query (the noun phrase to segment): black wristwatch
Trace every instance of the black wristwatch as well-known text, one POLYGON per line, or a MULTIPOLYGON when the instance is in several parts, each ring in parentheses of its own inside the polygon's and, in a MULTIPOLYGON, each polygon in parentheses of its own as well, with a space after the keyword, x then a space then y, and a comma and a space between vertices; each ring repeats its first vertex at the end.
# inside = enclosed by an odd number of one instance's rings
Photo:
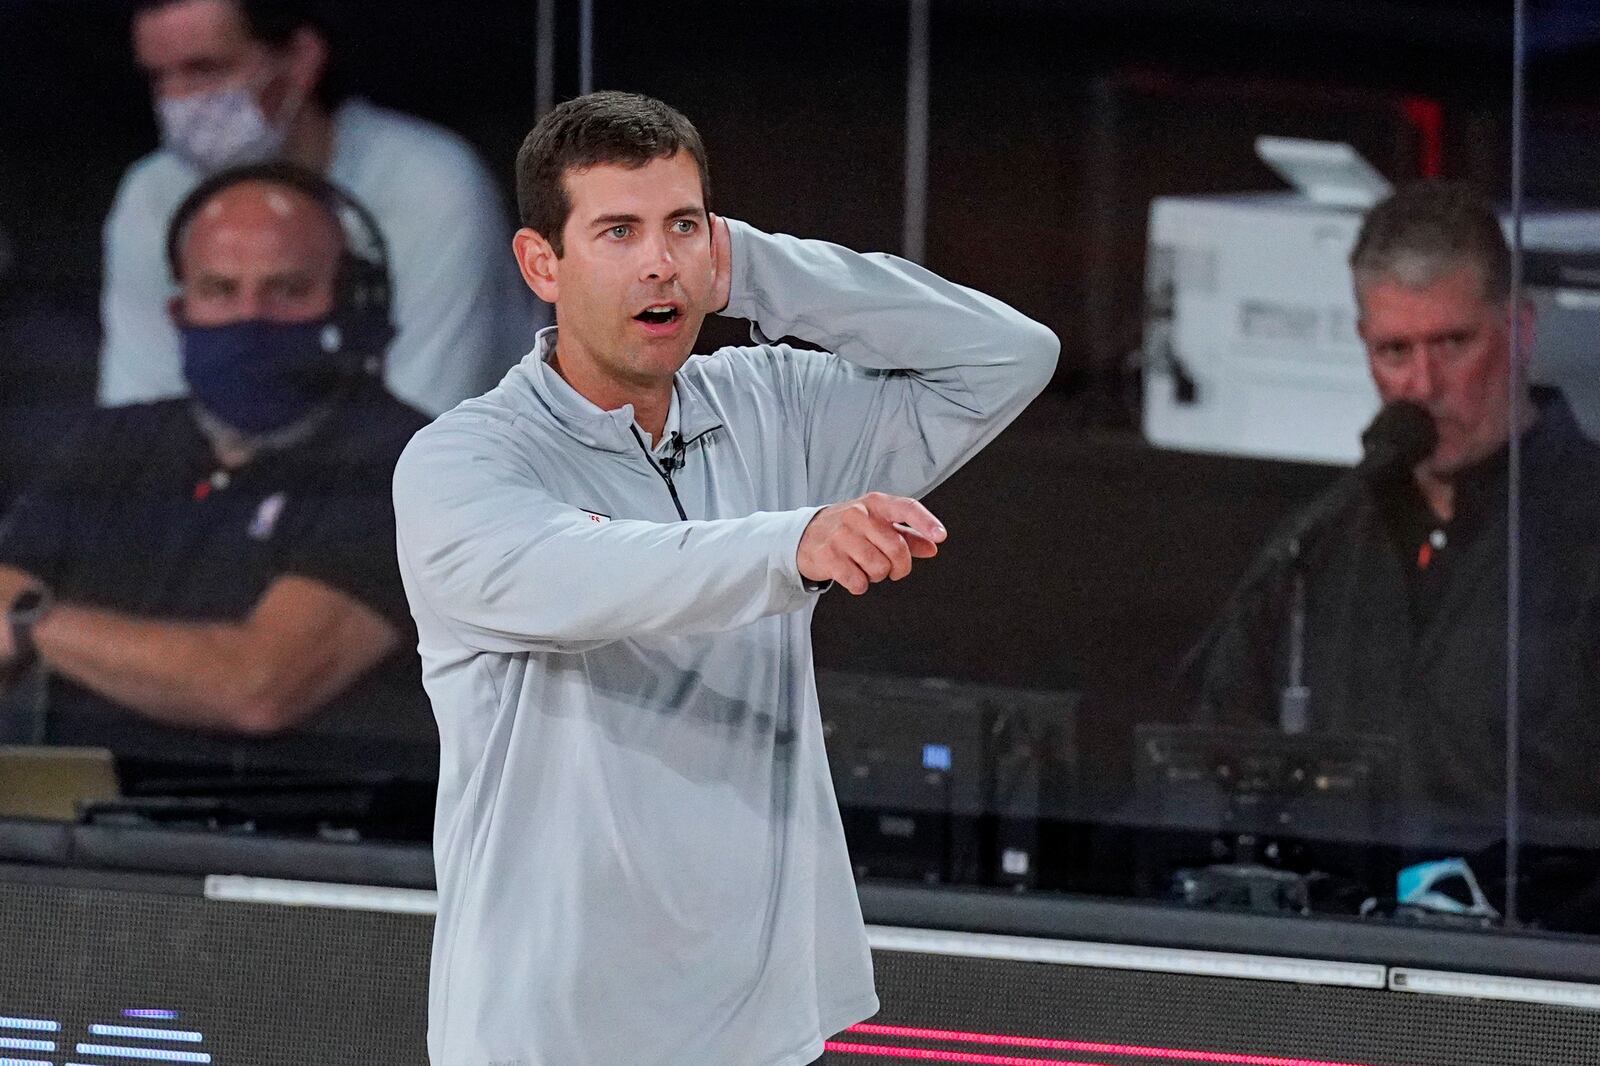
POLYGON ((54 599, 47 589, 37 586, 31 586, 21 591, 13 598, 7 613, 13 652, 11 666, 18 669, 28 667, 37 658, 37 651, 33 638, 34 627, 47 615, 54 604, 54 599))

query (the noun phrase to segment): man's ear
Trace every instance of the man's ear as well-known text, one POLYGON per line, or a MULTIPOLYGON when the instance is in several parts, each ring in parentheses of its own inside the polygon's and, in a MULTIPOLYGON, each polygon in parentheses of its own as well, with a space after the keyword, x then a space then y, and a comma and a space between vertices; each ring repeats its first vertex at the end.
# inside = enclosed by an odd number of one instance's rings
POLYGON ((292 76, 298 90, 308 98, 321 80, 327 66, 329 50, 328 43, 321 33, 307 26, 302 26, 293 33, 288 44, 287 53, 292 76))
POLYGON ((523 227, 517 231, 513 238, 513 249, 521 273, 526 283, 541 300, 553 306, 557 303, 559 288, 559 259, 548 241, 540 234, 531 228, 523 227))
POLYGON ((183 300, 180 295, 174 295, 168 299, 166 307, 169 319, 175 327, 181 329, 186 323, 183 300))

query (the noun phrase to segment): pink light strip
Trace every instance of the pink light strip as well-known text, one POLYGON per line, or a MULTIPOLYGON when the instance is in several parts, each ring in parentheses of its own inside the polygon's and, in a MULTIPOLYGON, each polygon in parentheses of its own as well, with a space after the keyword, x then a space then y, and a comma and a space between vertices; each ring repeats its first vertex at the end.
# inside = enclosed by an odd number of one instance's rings
POLYGON ((1201 1051, 1197 1050, 1087 1042, 1000 1034, 955 1031, 862 1023, 848 1028, 847 1032, 869 1035, 933 1041, 944 1041, 1029 1048, 1048 1050, 1221 1064, 1228 1066, 1366 1066, 1362 1064, 1309 1059, 1201 1051))
POLYGON ((857 1054, 894 1058, 967 1064, 975 1066, 1108 1066, 1103 1063, 1075 1062, 1057 1059, 1043 1059, 891 1046, 882 1046, 840 1041, 826 1041, 825 1048, 828 1053, 857 1054))

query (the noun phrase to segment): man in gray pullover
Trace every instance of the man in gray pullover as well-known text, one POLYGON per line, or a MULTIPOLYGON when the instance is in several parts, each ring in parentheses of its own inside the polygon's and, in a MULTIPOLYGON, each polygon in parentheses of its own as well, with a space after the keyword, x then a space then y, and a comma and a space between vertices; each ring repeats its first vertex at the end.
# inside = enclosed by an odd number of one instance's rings
POLYGON ((429 1047, 434 1066, 804 1066, 822 1054, 824 1037, 877 1012, 871 961, 822 743, 808 629, 816 598, 832 583, 856 594, 934 554, 946 531, 917 500, 990 441, 1050 380, 1059 346, 1054 334, 1001 303, 894 257, 771 234, 708 214, 705 152, 690 122, 658 100, 602 92, 560 105, 532 130, 518 155, 518 260, 529 287, 556 308, 556 322, 493 392, 459 406, 413 438, 394 477, 399 552, 443 749, 435 837, 439 903, 431 972, 429 1047), (689 357, 706 312, 750 319, 757 344, 689 357), (799 337, 827 351, 799 350, 766 338, 799 337))

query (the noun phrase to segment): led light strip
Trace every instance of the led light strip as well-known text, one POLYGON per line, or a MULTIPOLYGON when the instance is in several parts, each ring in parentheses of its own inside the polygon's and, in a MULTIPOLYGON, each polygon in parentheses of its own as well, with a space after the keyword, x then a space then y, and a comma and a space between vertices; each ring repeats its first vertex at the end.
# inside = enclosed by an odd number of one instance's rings
POLYGON ((203 1035, 196 1031, 179 1030, 97 1024, 90 1024, 89 1031, 90 1036, 130 1039, 141 1039, 161 1041, 200 1043, 203 1039, 203 1035))
POLYGON ((181 1063, 208 1064, 213 1060, 207 1052, 169 1051, 160 1049, 79 1043, 74 1050, 75 1055, 134 1059, 138 1060, 181 1063))
POLYGON ((874 1045, 829 1041, 825 1045, 828 1054, 854 1054, 888 1058, 967 1064, 975 1066, 1109 1066, 1109 1064, 1056 1059, 1043 1059, 952 1051, 874 1045))
POLYGON ((57 1050, 54 1041, 0 1036, 0 1050, 51 1052, 57 1050))
POLYGON ((1386 968, 1382 965, 1074 941, 1052 940, 993 934, 964 933, 871 926, 867 930, 870 947, 881 950, 1116 969, 1374 989, 1386 988, 1386 968))
POLYGON ((944 1030, 861 1023, 848 1028, 845 1032, 905 1039, 1008 1046, 1023 1048, 1220 1064, 1224 1066, 1365 1066, 1360 1064, 1300 1058, 1068 1040, 990 1033, 944 1030))
POLYGON ((210 875, 205 879, 204 894, 207 899, 219 901, 346 909, 422 915, 434 915, 437 911, 437 892, 425 890, 273 879, 231 875, 210 875))
POLYGON ((61 1026, 60 1022, 50 1020, 4 1017, 0 1017, 0 1029, 16 1029, 41 1032, 60 1032, 61 1026))
MULTIPOLYGON (((1101 968, 1461 996, 1600 1009, 1600 985, 1418 970, 1374 964, 1014 936, 877 926, 867 926, 868 944, 877 950, 1101 968)), ((319 907, 423 915, 437 914, 438 897, 435 891, 211 874, 205 881, 205 898, 219 901, 319 907)), ((0 1017, 0 1027, 59 1031, 58 1024, 0 1017)))
POLYGON ((1532 1003, 1540 1005, 1600 1009, 1600 985, 1592 984, 1394 967, 1389 971, 1389 990, 1400 992, 1532 1003))

